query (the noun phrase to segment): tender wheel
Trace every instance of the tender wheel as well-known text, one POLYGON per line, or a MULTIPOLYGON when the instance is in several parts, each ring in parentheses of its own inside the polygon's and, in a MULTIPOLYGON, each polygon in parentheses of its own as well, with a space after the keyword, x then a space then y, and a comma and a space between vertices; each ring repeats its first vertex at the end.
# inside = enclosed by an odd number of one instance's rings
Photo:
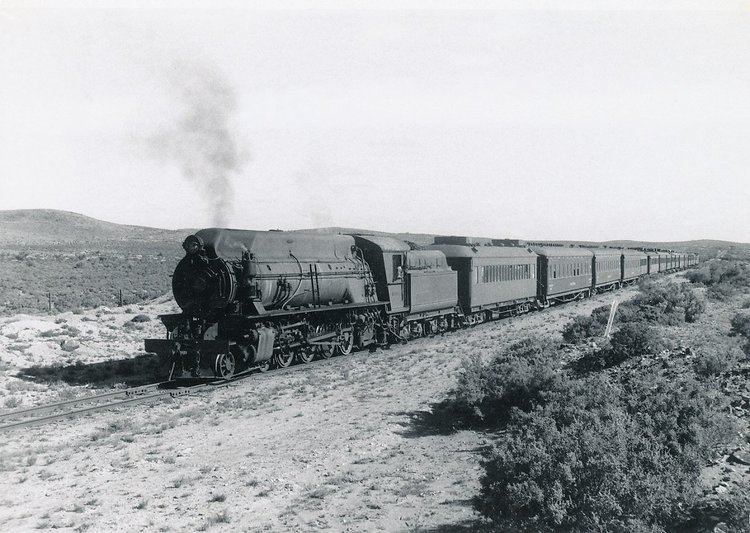
POLYGON ((214 366, 215 376, 224 379, 228 379, 232 377, 235 371, 235 357, 230 353, 224 353, 217 355, 214 366))
POLYGON ((296 355, 297 361, 303 364, 310 363, 314 358, 314 354, 313 350, 309 349, 304 349, 299 351, 296 355))
POLYGON ((417 322, 411 324, 411 336, 415 338, 422 337, 424 333, 424 329, 421 323, 417 322))
POLYGON ((353 330, 350 328, 342 331, 338 338, 340 344, 336 346, 336 350, 339 354, 344 355, 350 354, 353 348, 354 342, 354 337, 353 330))
POLYGON ((403 343, 407 343, 407 341, 411 338, 412 334, 411 327, 409 324, 405 324, 400 328, 399 333, 400 338, 401 336, 401 342, 403 343))
POLYGON ((285 368, 290 366, 294 358, 294 354, 291 352, 281 352, 274 354, 273 358, 274 366, 277 368, 285 368))

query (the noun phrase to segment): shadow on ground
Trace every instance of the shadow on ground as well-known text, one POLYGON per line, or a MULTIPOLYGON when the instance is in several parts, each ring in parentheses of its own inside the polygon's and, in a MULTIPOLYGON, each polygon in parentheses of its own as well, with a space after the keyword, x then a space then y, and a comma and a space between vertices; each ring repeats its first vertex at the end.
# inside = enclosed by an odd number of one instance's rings
POLYGON ((105 387, 121 383, 127 386, 136 386, 153 383, 167 378, 169 371, 159 357, 153 354, 145 354, 132 358, 88 364, 79 363, 70 365, 33 366, 23 370, 17 377, 31 381, 52 383, 61 381, 71 385, 91 385, 97 387, 105 387))
POLYGON ((468 412, 451 400, 445 400, 440 402, 430 404, 429 410, 392 412, 391 414, 402 417, 407 417, 407 420, 396 422, 405 429, 397 434, 407 438, 416 438, 440 435, 445 436, 450 435, 462 430, 470 430, 482 433, 493 433, 492 428, 483 426, 473 413, 468 412))
POLYGON ((442 524, 428 528, 418 528, 414 531, 421 533, 486 533, 499 531, 483 521, 479 520, 465 520, 456 523, 448 524, 442 524))
POLYGON ((430 405, 430 411, 424 410, 410 412, 406 411, 395 412, 391 414, 401 417, 407 417, 407 420, 396 422, 405 429, 397 434, 406 438, 416 438, 439 435, 445 436, 450 435, 464 428, 462 422, 458 420, 453 411, 446 405, 442 402, 430 405))

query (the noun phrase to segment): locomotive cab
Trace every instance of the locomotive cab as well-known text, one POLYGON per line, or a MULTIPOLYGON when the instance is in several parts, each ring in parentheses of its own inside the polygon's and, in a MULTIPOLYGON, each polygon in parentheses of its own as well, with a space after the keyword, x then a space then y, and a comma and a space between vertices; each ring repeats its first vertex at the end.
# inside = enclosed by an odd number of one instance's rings
POLYGON ((444 252, 436 250, 413 250, 406 243, 389 237, 365 235, 354 235, 357 247, 361 249, 365 259, 371 268, 380 299, 389 303, 388 313, 391 315, 392 329, 401 331, 401 336, 409 336, 412 330, 421 331, 441 331, 447 329, 449 325, 446 317, 455 313, 457 308, 457 273, 448 265, 444 252))

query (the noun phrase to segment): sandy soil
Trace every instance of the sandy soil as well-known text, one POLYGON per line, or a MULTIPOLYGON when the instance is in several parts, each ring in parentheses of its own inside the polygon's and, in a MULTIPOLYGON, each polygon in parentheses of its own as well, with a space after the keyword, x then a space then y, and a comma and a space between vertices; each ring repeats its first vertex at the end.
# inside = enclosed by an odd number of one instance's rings
MULTIPOLYGON (((356 531, 471 530, 478 522, 470 503, 479 486, 481 451, 487 442, 482 434, 466 431, 443 435, 422 422, 432 403, 443 399, 454 384, 463 357, 472 353, 487 355, 512 340, 529 334, 556 335, 570 318, 613 300, 611 293, 588 300, 374 352, 364 352, 253 376, 228 387, 149 406, 144 405, 0 435, 0 530, 55 529, 81 531, 191 531, 204 529, 234 531, 356 531)), ((70 353, 57 350, 50 339, 24 333, 38 317, 16 317, 17 321, 0 322, 0 357, 7 363, 0 381, 6 396, 24 405, 55 396, 60 386, 84 393, 82 386, 34 384, 10 376, 25 364, 21 353, 36 358, 35 345, 47 346, 52 361, 67 361, 70 353), (10 347, 20 342, 32 345, 20 352, 10 347), (18 338, 7 338, 7 333, 18 330, 18 338), (17 381, 34 390, 18 389, 17 381)), ((142 337, 160 333, 156 321, 146 323, 146 330, 125 332, 121 326, 134 315, 117 309, 90 320, 65 314, 68 323, 90 328, 74 356, 88 362, 139 352, 142 337), (110 323, 120 326, 116 338, 107 338, 110 323)), ((172 307, 166 299, 144 310, 151 317, 172 307)), ((57 316, 32 327, 41 333, 57 316)), ((617 294, 620 299, 635 293, 630 288, 617 294)))
MULTIPOLYGON (((193 530, 207 527, 249 530, 415 530, 472 521, 475 517, 469 501, 478 488, 480 452, 484 438, 470 431, 441 436, 420 423, 422 416, 453 387, 462 356, 472 352, 488 353, 515 337, 531 333, 555 334, 570 317, 612 300, 611 294, 589 300, 371 353, 365 352, 254 376, 231 387, 174 401, 99 414, 0 436, 0 461, 5 474, 1 479, 0 526, 9 530, 53 527, 80 530, 193 530)), ((62 384, 52 387, 11 377, 18 368, 43 363, 92 362, 139 352, 142 337, 160 334, 157 321, 147 322, 144 331, 121 327, 135 314, 115 309, 94 315, 47 317, 15 317, 0 322, 0 356, 7 366, 2 379, 7 398, 17 398, 19 406, 46 401, 61 387, 80 388, 62 384), (60 349, 60 338, 40 337, 41 332, 61 329, 56 317, 85 333, 76 338, 82 347, 71 353, 60 349)), ((172 302, 164 301, 143 310, 151 316, 171 309, 172 302)))

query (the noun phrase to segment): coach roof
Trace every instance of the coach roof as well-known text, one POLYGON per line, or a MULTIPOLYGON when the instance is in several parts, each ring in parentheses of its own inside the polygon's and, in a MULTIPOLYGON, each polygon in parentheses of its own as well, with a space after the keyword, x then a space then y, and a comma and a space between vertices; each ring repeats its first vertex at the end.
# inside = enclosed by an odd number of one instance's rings
POLYGON ((555 246, 532 246, 531 250, 540 255, 548 257, 584 257, 591 258, 593 255, 592 251, 586 248, 555 246))
POLYGON ((593 248, 589 250, 591 250, 593 254, 597 257, 618 257, 623 254, 623 249, 601 248, 593 248))
POLYGON ((645 257, 648 255, 642 251, 638 250, 630 249, 624 249, 621 251, 623 256, 630 257, 645 257))
POLYGON ((485 246, 481 246, 473 247, 464 245, 450 244, 437 244, 426 247, 429 249, 442 251, 448 258, 527 258, 532 260, 537 256, 526 248, 521 247, 485 246))

